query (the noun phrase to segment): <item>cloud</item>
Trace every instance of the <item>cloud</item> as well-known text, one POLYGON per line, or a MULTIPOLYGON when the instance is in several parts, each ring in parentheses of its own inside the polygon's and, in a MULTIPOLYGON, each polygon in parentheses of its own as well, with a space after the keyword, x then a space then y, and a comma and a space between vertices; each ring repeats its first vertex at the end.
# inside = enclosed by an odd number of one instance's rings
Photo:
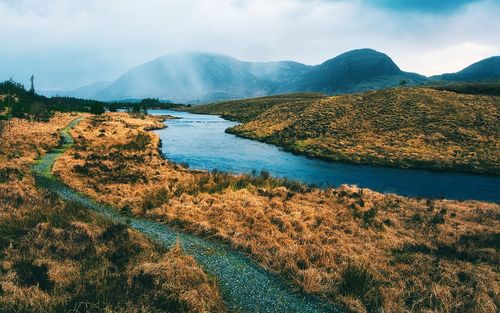
POLYGON ((375 6, 385 8, 396 11, 404 11, 434 13, 440 14, 458 10, 469 4, 475 3, 481 0, 364 0, 368 3, 375 6))
MULTIPOLYGON (((477 60, 500 52, 500 39, 496 31, 500 28, 500 6, 497 0, 473 1, 454 0, 462 5, 450 8, 443 4, 432 10, 425 8, 431 1, 420 0, 421 7, 416 9, 414 0, 394 1, 382 0, 383 4, 374 5, 375 0, 274 0, 106 0, 53 0, 49 1, 27 0, 0 0, 0 37, 2 41, 0 52, 0 79, 7 79, 11 76, 26 83, 31 73, 35 74, 38 87, 46 89, 72 88, 96 81, 113 80, 132 67, 165 54, 191 50, 223 53, 248 61, 293 60, 309 64, 317 64, 348 50, 367 47, 383 51, 393 58, 402 69, 430 75, 439 73, 456 71, 477 60), (412 3, 403 8, 398 8, 396 3, 412 3)), ((450 3, 445 0, 433 2, 450 3)))

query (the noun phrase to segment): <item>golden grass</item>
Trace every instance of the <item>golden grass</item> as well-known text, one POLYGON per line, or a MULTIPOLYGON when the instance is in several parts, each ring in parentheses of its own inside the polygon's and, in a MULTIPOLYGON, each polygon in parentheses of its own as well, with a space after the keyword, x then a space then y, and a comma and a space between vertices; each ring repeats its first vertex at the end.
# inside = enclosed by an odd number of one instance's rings
MULTIPOLYGON (((0 312, 64 312, 68 311, 145 312, 167 311, 172 312, 225 312, 224 306, 215 281, 207 276, 191 256, 186 256, 178 246, 168 251, 151 243, 147 238, 125 226, 113 224, 93 215, 85 209, 71 203, 65 203, 53 194, 36 188, 30 172, 30 165, 48 150, 59 145, 58 130, 77 117, 70 114, 56 114, 49 123, 36 123, 14 119, 10 123, 0 142, 0 312)), ((142 122, 145 128, 156 125, 142 122)))
POLYGON ((499 119, 500 97, 460 94, 423 88, 394 88, 385 90, 323 98, 305 97, 300 101, 283 97, 241 100, 219 104, 196 107, 190 110, 200 113, 224 114, 244 123, 227 130, 234 134, 275 144, 292 151, 329 160, 402 167, 423 168, 500 174, 500 158, 499 119))
POLYGON ((224 241, 249 254, 268 269, 280 273, 305 291, 323 296, 353 312, 377 312, 383 309, 388 312, 495 312, 500 305, 498 265, 498 244, 500 224, 500 206, 490 203, 471 201, 426 200, 379 194, 369 190, 346 186, 335 189, 317 190, 273 179, 263 175, 256 177, 191 171, 162 159, 157 150, 158 138, 153 133, 145 132, 142 123, 153 123, 151 119, 132 121, 127 114, 107 114, 98 120, 91 118, 79 124, 73 132, 77 144, 56 163, 55 172, 68 184, 102 202, 114 205, 122 211, 155 219, 194 233, 224 241), (143 149, 130 148, 139 134, 150 137, 143 149))
POLYGON ((253 120, 261 114, 276 105, 283 103, 288 103, 298 108, 302 106, 307 105, 313 101, 314 101, 328 97, 326 95, 318 93, 297 93, 295 94, 288 94, 248 99, 219 102, 211 104, 194 106, 187 108, 182 108, 182 110, 186 110, 193 113, 203 113, 220 115, 227 119, 242 122, 248 122, 253 120))

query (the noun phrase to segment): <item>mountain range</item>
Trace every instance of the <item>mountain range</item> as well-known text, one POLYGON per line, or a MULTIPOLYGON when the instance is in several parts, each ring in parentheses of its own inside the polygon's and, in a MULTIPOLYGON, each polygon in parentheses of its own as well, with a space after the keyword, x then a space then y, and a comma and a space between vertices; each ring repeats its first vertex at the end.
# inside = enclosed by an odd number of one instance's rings
MULTIPOLYGON (((192 53, 172 54, 161 57, 133 68, 113 82, 98 82, 63 93, 74 97, 109 101, 127 99, 139 99, 151 97, 185 103, 202 103, 220 100, 237 99, 296 92, 320 92, 328 94, 341 94, 378 89, 399 85, 403 80, 408 86, 439 81, 476 81, 500 79, 500 56, 492 57, 473 64, 459 72, 428 77, 414 73, 402 71, 388 55, 371 49, 359 49, 344 53, 316 66, 312 66, 290 61, 268 62, 246 62, 224 55, 205 53, 192 53)), ((50 96, 57 92, 51 91, 45 93, 50 96)))

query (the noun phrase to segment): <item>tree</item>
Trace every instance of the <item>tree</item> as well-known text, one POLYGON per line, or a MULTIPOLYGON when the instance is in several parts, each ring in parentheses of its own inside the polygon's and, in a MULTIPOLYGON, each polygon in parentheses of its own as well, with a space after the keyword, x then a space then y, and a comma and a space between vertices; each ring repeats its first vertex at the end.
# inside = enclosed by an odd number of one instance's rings
POLYGON ((146 106, 139 103, 140 104, 133 104, 131 108, 131 112, 135 114, 147 114, 147 108, 146 106))
POLYGON ((19 101, 14 101, 11 105, 11 110, 10 108, 11 114, 12 116, 18 118, 25 118, 26 116, 27 111, 28 111, 25 104, 23 102, 19 101))
POLYGON ((400 80, 399 84, 400 86, 404 86, 408 84, 407 80, 403 80, 405 79, 401 80, 400 80))
POLYGON ((131 107, 131 112, 134 113, 140 113, 140 105, 138 104, 133 104, 131 107))
POLYGON ((5 130, 6 126, 6 121, 2 120, 0 120, 0 138, 1 138, 5 130))
POLYGON ((45 104, 39 101, 32 103, 29 108, 29 113, 33 118, 36 121, 47 121, 51 118, 51 113, 47 108, 45 104))
POLYGON ((118 107, 117 103, 113 102, 114 103, 110 103, 109 107, 109 111, 112 112, 117 112, 118 108, 118 107))
POLYGON ((96 103, 94 102, 90 104, 90 113, 94 114, 99 115, 103 114, 105 112, 104 107, 101 103, 96 103))
POLYGON ((142 99, 140 103, 142 107, 157 107, 161 105, 161 103, 159 99, 157 98, 144 98, 146 99, 142 99))

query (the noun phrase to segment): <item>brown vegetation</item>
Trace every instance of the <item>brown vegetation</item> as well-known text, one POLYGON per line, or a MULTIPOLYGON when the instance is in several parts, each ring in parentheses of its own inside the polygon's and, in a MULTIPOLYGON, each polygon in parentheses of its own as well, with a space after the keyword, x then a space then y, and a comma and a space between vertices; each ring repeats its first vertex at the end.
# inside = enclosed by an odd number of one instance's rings
POLYGON ((186 110, 193 113, 203 113, 220 115, 226 119, 241 122, 248 122, 256 118, 261 114, 276 105, 283 103, 288 103, 298 108, 309 105, 313 101, 328 97, 326 95, 313 93, 299 93, 297 94, 289 94, 248 99, 220 102, 212 104, 197 106, 193 106, 189 108, 182 108, 182 110, 186 110))
POLYGON ((383 194, 347 186, 327 190, 312 189, 297 183, 275 179, 266 174, 233 176, 227 173, 191 171, 162 159, 157 149, 159 142, 156 135, 144 131, 147 126, 157 122, 154 118, 134 119, 125 114, 107 114, 99 118, 87 118, 72 131, 77 144, 56 163, 55 172, 68 184, 99 201, 113 205, 124 212, 159 220, 190 232, 224 241, 249 254, 264 266, 283 275, 308 292, 318 294, 354 312, 377 312, 384 308, 386 312, 496 312, 500 305, 498 268, 499 254, 500 205, 471 201, 422 200, 383 194), (141 148, 133 145, 143 136, 149 137, 141 148))
POLYGON ((338 96, 321 99, 310 97, 298 102, 283 98, 268 99, 272 105, 262 105, 258 99, 242 100, 233 103, 215 104, 191 109, 199 113, 221 114, 220 109, 228 116, 234 115, 235 119, 245 123, 229 129, 228 132, 278 145, 292 151, 328 160, 402 167, 475 172, 495 174, 500 174, 500 138, 499 117, 500 97, 459 94, 452 92, 421 88, 397 88, 356 94, 338 96), (237 115, 241 106, 254 114, 237 115))
POLYGON ((205 274, 192 258, 182 253, 179 246, 168 251, 150 242, 147 238, 123 225, 105 221, 73 203, 65 203, 55 195, 36 188, 30 170, 30 165, 48 150, 59 144, 58 130, 77 117, 69 114, 57 114, 47 123, 35 123, 17 119, 10 120, 0 141, 0 312, 100 312, 104 311, 127 312, 220 312, 225 310, 215 282, 205 274))

